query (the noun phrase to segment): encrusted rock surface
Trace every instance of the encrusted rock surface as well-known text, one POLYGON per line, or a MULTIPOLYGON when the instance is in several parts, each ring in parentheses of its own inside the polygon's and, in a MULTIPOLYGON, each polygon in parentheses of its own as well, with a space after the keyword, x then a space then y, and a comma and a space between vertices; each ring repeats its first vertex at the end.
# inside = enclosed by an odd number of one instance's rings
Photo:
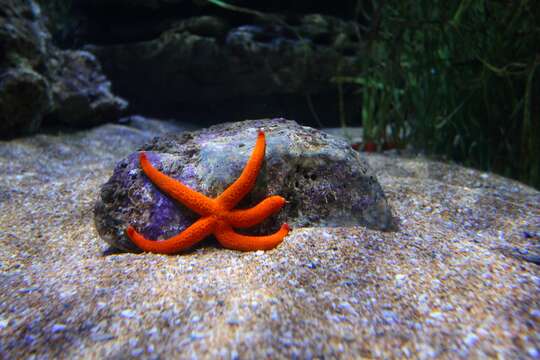
POLYGON ((538 358, 540 350, 540 266, 532 261, 539 244, 540 192, 523 185, 494 175, 423 159, 380 155, 366 155, 400 223, 399 231, 383 232, 362 227, 320 228, 296 228, 276 250, 245 253, 223 249, 209 240, 190 253, 174 256, 109 252, 94 227, 93 208, 101 184, 110 177, 115 162, 149 140, 148 122, 137 118, 138 129, 114 124, 70 135, 42 135, 0 143, 0 343, 0 358, 203 358, 449 358, 538 358))
MULTIPOLYGON (((257 180, 257 184, 237 208, 252 207, 269 195, 282 195, 289 202, 279 213, 256 227, 257 233, 268 233, 276 230, 285 221, 294 227, 305 226, 344 226, 363 225, 379 229, 389 229, 392 224, 391 212, 381 188, 366 162, 344 141, 312 128, 303 127, 292 121, 281 119, 254 120, 217 125, 197 132, 176 134, 154 139, 143 147, 152 162, 168 175, 211 197, 216 197, 229 185, 238 178, 252 151, 259 128, 265 131, 267 143, 265 162, 257 180)), ((154 239, 168 238, 182 231, 194 222, 198 216, 162 193, 149 181, 140 168, 138 152, 134 152, 117 164, 113 175, 103 187, 96 205, 96 228, 105 241, 121 249, 137 250, 125 234, 125 230, 130 223, 146 237, 154 239)))

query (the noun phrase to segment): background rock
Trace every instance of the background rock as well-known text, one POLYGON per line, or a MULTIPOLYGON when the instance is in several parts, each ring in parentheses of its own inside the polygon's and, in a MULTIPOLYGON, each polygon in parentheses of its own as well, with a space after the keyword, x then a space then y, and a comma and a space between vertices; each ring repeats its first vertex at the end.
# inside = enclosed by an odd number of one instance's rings
POLYGON ((40 8, 35 2, 28 1, 0 0, 0 50, 0 137, 6 137, 12 134, 20 134, 36 131, 40 126, 44 115, 52 107, 52 96, 49 83, 44 73, 46 68, 47 56, 49 51, 50 37, 42 21, 40 8))
POLYGON ((539 241, 540 193, 532 188, 495 175, 418 158, 365 154, 401 224, 398 231, 383 232, 362 227, 330 228, 295 228, 279 247, 269 252, 239 252, 222 249, 209 239, 191 252, 176 257, 151 254, 111 253, 96 232, 92 215, 101 184, 109 178, 116 161, 160 132, 179 130, 137 117, 125 120, 138 126, 110 125, 68 135, 40 135, 0 143, 0 251, 0 358, 48 357, 103 358, 147 357, 152 358, 216 357, 327 358, 468 358, 535 358, 540 350, 540 294, 540 266, 508 253, 508 249, 531 254, 539 241), (145 127, 154 129, 151 134, 140 130, 145 127))
MULTIPOLYGON (((67 2, 54 0, 41 2, 43 11, 35 0, 20 1, 0 0, 4 12, 0 16, 0 35, 2 50, 0 62, 0 103, 3 121, 0 129, 4 138, 35 132, 43 125, 58 127, 83 127, 117 120, 128 106, 124 99, 130 100, 132 112, 165 118, 192 119, 202 124, 285 115, 316 127, 335 125, 338 121, 340 104, 343 99, 345 120, 353 123, 359 118, 359 96, 344 85, 341 101, 333 77, 357 75, 359 52, 356 25, 345 18, 339 18, 350 3, 332 12, 330 7, 317 8, 306 2, 294 5, 289 13, 278 13, 278 9, 262 4, 260 10, 269 15, 259 16, 188 1, 112 2, 74 0, 67 2), (110 78, 115 89, 123 98, 113 95, 110 78)), ((245 2, 236 0, 235 5, 250 6, 245 2)))
MULTIPOLYGON (((84 47, 97 55, 105 72, 114 84, 115 91, 130 102, 133 111, 157 117, 192 119, 207 125, 226 121, 281 116, 298 119, 300 123, 319 127, 335 125, 339 122, 339 99, 337 85, 331 81, 334 76, 354 76, 358 74, 359 44, 355 22, 335 16, 345 12, 346 4, 334 5, 337 10, 332 13, 331 6, 318 8, 306 2, 277 9, 262 3, 256 7, 269 16, 263 17, 224 9, 204 2, 176 1, 128 2, 122 0, 110 2, 74 1, 67 15, 56 15, 60 23, 67 17, 70 21, 64 25, 72 31, 58 31, 58 41, 74 48, 84 47)), ((345 118, 352 123, 359 120, 359 94, 355 94, 348 86, 344 86, 345 118)), ((250 7, 251 3, 238 1, 233 3, 250 7)))
MULTIPOLYGON (((268 233, 276 230, 285 221, 293 227, 304 226, 345 226, 362 225, 380 229, 390 229, 392 216, 382 190, 368 166, 346 142, 314 129, 300 126, 294 122, 282 119, 248 121, 219 125, 191 133, 173 134, 160 138, 156 138, 143 147, 152 162, 168 175, 211 197, 216 197, 239 176, 254 146, 259 128, 265 130, 267 141, 265 163, 258 177, 257 186, 239 203, 239 209, 253 206, 269 195, 281 195, 290 202, 280 212, 255 228, 257 233, 268 233)), ((194 222, 198 216, 162 193, 147 179, 140 169, 138 151, 117 163, 113 176, 102 188, 95 210, 96 227, 104 240, 120 249, 137 250, 125 234, 125 230, 130 223, 146 237, 154 239, 168 238, 182 231, 194 222)))
MULTIPOLYGON (((338 34, 353 36, 353 28, 337 18, 313 15, 302 17, 298 26, 288 28, 277 25, 254 24, 235 27, 216 17, 203 16, 177 22, 155 39, 125 44, 86 47, 96 54, 104 65, 104 70, 114 83, 119 93, 130 101, 135 111, 160 116, 171 116, 179 118, 195 118, 206 123, 213 123, 249 118, 282 115, 299 119, 306 124, 317 124, 310 107, 309 100, 320 118, 333 122, 337 119, 338 98, 336 88, 329 80, 336 75, 351 75, 358 71, 353 56, 355 50, 352 40, 338 40, 338 34)), ((351 108, 347 112, 351 119, 359 113, 351 108)), ((347 92, 347 101, 352 95, 347 92)))
POLYGON ((128 106, 127 102, 111 93, 111 84, 102 72, 100 64, 92 53, 85 51, 74 51, 67 50, 58 52, 50 73, 54 103, 53 111, 46 116, 54 122, 75 127, 86 127, 110 121, 114 123, 128 106))
POLYGON ((13 134, 18 134, 31 133, 36 131, 40 128, 44 114, 51 110, 52 99, 48 81, 42 76, 31 69, 32 68, 21 67, 11 68, 1 74, 0 83, 0 138, 8 137, 13 134))
POLYGON ((38 130, 45 119, 52 125, 64 124, 83 127, 115 120, 128 105, 125 101, 113 95, 110 90, 110 84, 102 73, 98 61, 88 52, 60 50, 53 45, 50 34, 45 26, 43 15, 38 4, 31 0, 18 1, 0 0, 0 78, 0 137, 5 138, 34 132, 38 130))

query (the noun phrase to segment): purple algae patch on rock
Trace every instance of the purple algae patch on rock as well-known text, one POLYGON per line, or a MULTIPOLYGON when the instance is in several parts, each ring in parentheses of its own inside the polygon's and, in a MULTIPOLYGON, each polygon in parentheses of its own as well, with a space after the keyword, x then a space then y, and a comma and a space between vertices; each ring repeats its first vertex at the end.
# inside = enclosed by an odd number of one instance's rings
MULTIPOLYGON (((181 209, 182 205, 177 203, 152 184, 150 180, 143 175, 139 165, 139 152, 131 154, 116 165, 112 176, 107 183, 102 186, 100 200, 97 201, 95 209, 95 221, 98 232, 103 239, 115 247, 126 250, 138 250, 124 233, 127 226, 126 219, 141 232, 145 237, 153 239, 163 239, 174 235, 189 226, 194 216, 187 208, 181 209)), ((160 156, 148 151, 147 156, 153 164, 159 168, 160 156)))
MULTIPOLYGON (((296 122, 283 119, 262 119, 216 125, 202 130, 172 134, 154 139, 142 147, 155 167, 169 176, 210 197, 216 197, 239 176, 253 150, 259 129, 265 132, 267 145, 264 165, 251 192, 244 197, 237 208, 252 207, 269 195, 282 195, 289 202, 280 212, 245 233, 258 234, 276 231, 282 223, 287 222, 293 227, 312 226, 350 226, 361 225, 375 229, 386 230, 392 227, 393 223, 391 211, 381 187, 365 160, 344 141, 315 129, 298 125, 296 122)), ((111 245, 126 250, 137 250, 124 233, 129 223, 148 238, 159 240, 175 235, 194 222, 199 216, 163 193, 146 178, 139 165, 139 151, 118 162, 111 178, 102 187, 95 209, 95 223, 100 236, 111 245)))

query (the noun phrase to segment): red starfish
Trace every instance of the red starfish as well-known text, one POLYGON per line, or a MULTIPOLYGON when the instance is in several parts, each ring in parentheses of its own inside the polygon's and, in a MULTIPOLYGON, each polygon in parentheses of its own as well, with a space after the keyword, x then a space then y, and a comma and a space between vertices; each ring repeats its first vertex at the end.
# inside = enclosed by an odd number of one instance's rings
POLYGON ((271 249, 280 244, 291 228, 285 223, 276 233, 266 236, 248 236, 239 234, 234 231, 232 227, 247 228, 259 223, 269 216, 279 211, 286 201, 282 196, 270 196, 251 209, 237 210, 233 209, 244 196, 249 193, 255 184, 257 176, 261 169, 265 154, 265 136, 263 131, 259 131, 255 147, 250 158, 238 179, 234 182, 215 199, 210 198, 188 187, 182 183, 162 173, 152 166, 145 153, 140 152, 140 160, 141 168, 149 179, 160 189, 174 199, 182 203, 195 212, 202 216, 199 220, 177 235, 165 240, 149 240, 136 231, 130 224, 126 231, 128 237, 143 251, 168 254, 180 252, 194 245, 209 235, 214 234, 218 241, 226 248, 245 251, 271 249))

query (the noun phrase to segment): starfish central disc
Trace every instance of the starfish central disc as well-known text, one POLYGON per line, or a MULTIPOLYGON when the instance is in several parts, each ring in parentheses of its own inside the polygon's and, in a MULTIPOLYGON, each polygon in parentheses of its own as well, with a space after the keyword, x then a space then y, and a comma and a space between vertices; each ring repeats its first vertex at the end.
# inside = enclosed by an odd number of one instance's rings
POLYGON ((143 251, 168 254, 177 253, 189 248, 209 235, 213 234, 221 245, 227 248, 244 251, 263 250, 272 249, 281 243, 290 230, 288 224, 283 224, 276 233, 265 236, 252 236, 242 235, 234 231, 234 227, 247 228, 258 224, 281 209, 286 202, 284 198, 276 195, 268 197, 252 208, 246 209, 234 209, 244 196, 250 192, 254 186, 264 160, 266 144, 264 131, 259 131, 257 140, 253 151, 247 163, 239 177, 216 198, 210 198, 188 187, 181 182, 166 175, 156 169, 150 162, 145 152, 140 152, 140 166, 145 174, 155 186, 175 200, 183 204, 202 217, 179 234, 164 240, 148 240, 130 225, 126 231, 127 236, 143 251))

